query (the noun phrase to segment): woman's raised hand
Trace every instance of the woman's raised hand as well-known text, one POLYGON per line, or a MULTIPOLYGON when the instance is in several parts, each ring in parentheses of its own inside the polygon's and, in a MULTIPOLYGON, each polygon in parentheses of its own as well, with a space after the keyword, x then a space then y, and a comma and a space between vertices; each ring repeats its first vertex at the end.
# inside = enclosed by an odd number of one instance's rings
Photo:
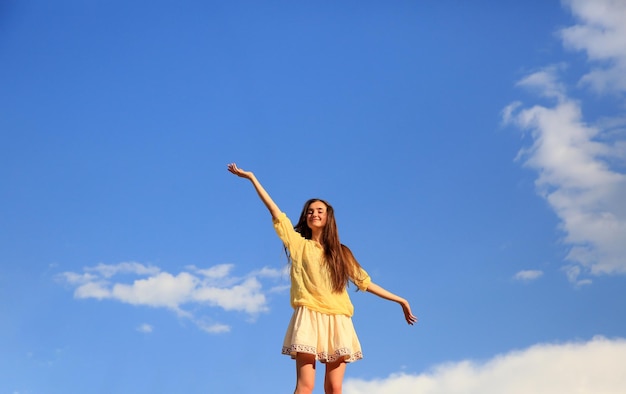
POLYGON ((238 168, 235 163, 230 163, 227 167, 229 172, 242 178, 247 179, 251 181, 256 191, 264 204, 268 209, 273 218, 277 218, 281 213, 280 209, 278 207, 271 198, 269 194, 265 190, 252 172, 248 171, 238 168))
POLYGON ((238 166, 234 163, 230 163, 227 167, 229 172, 240 177, 247 179, 251 179, 253 175, 252 172, 246 171, 237 167, 238 166))

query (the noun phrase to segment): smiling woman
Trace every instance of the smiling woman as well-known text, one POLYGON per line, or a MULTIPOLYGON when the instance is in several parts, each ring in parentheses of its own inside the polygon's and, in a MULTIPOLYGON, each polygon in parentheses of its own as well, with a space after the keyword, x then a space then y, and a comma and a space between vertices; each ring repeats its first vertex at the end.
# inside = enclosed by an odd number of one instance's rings
POLYGON ((350 280, 359 288, 401 305, 406 322, 412 326, 418 319, 412 314, 408 301, 374 284, 346 246, 340 243, 333 208, 329 203, 320 199, 310 199, 305 204, 295 227, 290 220, 278 207, 253 173, 239 168, 232 162, 228 167, 228 171, 251 182, 259 196, 271 214, 277 234, 283 242, 291 264, 291 284, 290 299, 294 311, 284 339, 282 353, 291 356, 296 362, 297 375, 295 394, 312 393, 315 382, 315 363, 319 361, 326 364, 324 383, 324 393, 341 393, 346 364, 363 358, 361 347, 351 319, 354 309, 346 289, 350 280))

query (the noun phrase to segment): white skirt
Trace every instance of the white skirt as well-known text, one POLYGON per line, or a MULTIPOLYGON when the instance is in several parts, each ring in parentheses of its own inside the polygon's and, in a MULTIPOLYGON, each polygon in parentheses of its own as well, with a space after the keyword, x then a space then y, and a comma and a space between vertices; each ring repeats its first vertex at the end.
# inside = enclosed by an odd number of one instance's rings
POLYGON ((305 353, 315 355, 317 360, 324 363, 337 361, 352 362, 363 358, 359 341, 350 317, 343 315, 331 315, 312 311, 305 307, 297 307, 293 314, 286 333, 283 345, 282 354, 289 355, 294 359, 297 353, 305 353))

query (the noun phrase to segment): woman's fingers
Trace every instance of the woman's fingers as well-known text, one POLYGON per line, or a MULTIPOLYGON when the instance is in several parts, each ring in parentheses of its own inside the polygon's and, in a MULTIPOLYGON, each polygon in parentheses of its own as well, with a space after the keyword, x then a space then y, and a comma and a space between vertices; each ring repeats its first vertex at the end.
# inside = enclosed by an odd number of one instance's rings
POLYGON ((239 169, 235 163, 231 163, 229 164, 228 165, 228 171, 236 175, 241 175, 243 174, 243 170, 239 169))
POLYGON ((252 174, 253 173, 249 172, 237 167, 236 163, 231 163, 227 165, 228 171, 235 175, 236 175, 243 178, 250 179, 252 174))
POLYGON ((412 325, 418 321, 417 317, 412 314, 411 311, 410 307, 407 302, 407 304, 403 304, 403 309, 405 316, 405 318, 408 324, 412 325))

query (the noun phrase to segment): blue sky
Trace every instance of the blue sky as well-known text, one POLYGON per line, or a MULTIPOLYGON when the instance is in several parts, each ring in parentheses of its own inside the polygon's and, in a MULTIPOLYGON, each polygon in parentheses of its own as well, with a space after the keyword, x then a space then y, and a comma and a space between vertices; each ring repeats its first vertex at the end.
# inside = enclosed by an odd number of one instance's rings
POLYGON ((294 219, 308 197, 326 198, 335 208, 341 237, 377 283, 408 299, 420 321, 414 328, 405 325, 400 307, 367 294, 350 291, 356 310, 354 320, 366 358, 347 367, 345 394, 524 393, 623 393, 626 389, 626 159, 626 7, 620 0, 516 1, 280 2, 165 2, 8 0, 0 9, 0 393, 272 393, 293 391, 295 370, 292 360, 279 354, 290 312, 286 260, 268 214, 249 185, 225 171, 230 161, 255 172, 284 212, 294 219))

